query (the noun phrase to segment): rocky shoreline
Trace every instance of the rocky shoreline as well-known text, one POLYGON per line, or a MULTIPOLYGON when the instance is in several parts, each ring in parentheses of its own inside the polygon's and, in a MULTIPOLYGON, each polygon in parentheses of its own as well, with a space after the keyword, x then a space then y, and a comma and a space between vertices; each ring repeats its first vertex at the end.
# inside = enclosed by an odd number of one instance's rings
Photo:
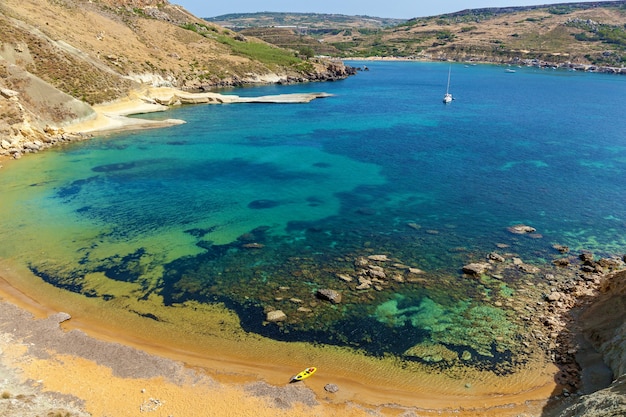
MULTIPOLYGON (((461 281, 496 289, 504 282, 515 288, 513 296, 492 298, 493 306, 513 311, 522 331, 515 336, 522 347, 519 358, 530 357, 541 351, 549 363, 557 364, 559 371, 554 377, 556 386, 541 414, 530 414, 536 416, 590 416, 592 405, 605 411, 607 406, 599 400, 590 405, 590 395, 605 395, 613 409, 624 411, 626 406, 619 394, 625 389, 624 364, 619 355, 619 339, 614 335, 615 327, 623 322, 623 304, 605 306, 611 296, 624 304, 626 292, 626 257, 622 255, 599 258, 584 250, 573 252, 565 245, 554 244, 551 261, 541 265, 526 262, 506 244, 498 243, 495 250, 459 268, 461 281), (598 354, 615 357, 606 363, 611 366, 616 382, 600 394, 593 392, 611 383, 611 378, 589 385, 587 380, 597 380, 597 369, 585 359, 598 354), (617 340, 617 346, 607 347, 607 340, 617 340), (597 319, 590 327, 589 314, 597 319), (590 338, 589 343, 581 343, 581 337, 590 338), (616 315, 610 316, 611 308, 616 315), (605 304, 604 310, 597 306, 605 304)), ((0 304, 2 339, 6 344, 14 339, 22 343, 24 339, 30 344, 29 353, 39 359, 46 357, 43 352, 60 351, 97 361, 122 374, 127 367, 121 362, 111 359, 110 351, 122 353, 141 365, 135 372, 143 372, 157 365, 181 367, 175 364, 124 348, 95 341, 78 332, 64 333, 57 325, 71 317, 63 314, 52 315, 43 322, 26 318, 16 334, 17 310, 0 304), (54 332, 62 341, 50 337, 51 330, 41 330, 45 327, 56 328, 54 332), (86 355, 86 351, 98 353, 86 355)), ((429 273, 403 263, 391 254, 371 252, 352 259, 353 271, 336 270, 334 285, 318 290, 315 296, 320 302, 340 306, 352 293, 365 297, 382 291, 389 285, 421 285, 433 280, 429 273)), ((51 396, 31 386, 21 386, 11 373, 11 364, 4 364, 0 370, 5 375, 5 402, 0 401, 0 406, 22 407, 26 398, 29 404, 68 411, 78 416, 85 412, 80 406, 82 395, 77 391, 74 397, 51 396)), ((297 390, 275 387, 259 382, 249 392, 254 394, 265 393, 277 401, 281 409, 291 410, 298 401, 319 404, 322 399, 308 390, 297 390)), ((434 366, 457 363, 468 359, 441 348, 445 345, 430 344, 413 349, 410 355, 434 366)), ((151 411, 164 406, 173 399, 137 392, 141 411, 151 411)), ((508 232, 520 239, 542 239, 541 234, 531 226, 521 224, 508 227, 508 232)), ((287 318, 276 310, 269 310, 266 317, 271 326, 280 325, 287 318)), ((287 289, 281 289, 287 303, 293 303, 300 309, 308 307, 287 289)), ((332 381, 333 395, 341 395, 347 388, 346 381, 332 381)), ((165 375, 160 367, 155 369, 154 375, 165 375)), ((418 231, 417 225, 408 222, 407 227, 418 231)), ((0 346, 4 353, 10 351, 7 344, 0 346)), ((128 378, 142 377, 143 373, 124 376, 128 378)), ((263 246, 254 245, 253 250, 263 250, 263 246)))
MULTIPOLYGON (((548 61, 534 58, 530 59, 517 57, 500 59, 501 58, 471 57, 465 57, 461 58, 442 54, 437 56, 419 56, 397 57, 372 57, 354 58, 346 59, 346 61, 422 61, 429 62, 436 61, 453 62, 469 64, 484 64, 514 66, 525 67, 532 67, 542 69, 558 69, 572 71, 603 73, 607 74, 626 75, 626 67, 616 67, 568 62, 562 62, 548 61)), ((357 67, 357 71, 361 69, 357 67)))
MULTIPOLYGON (((493 300, 494 307, 512 309, 523 332, 517 335, 523 348, 517 353, 519 362, 523 363, 525 357, 540 349, 548 362, 555 364, 560 371, 554 376, 557 387, 545 408, 545 416, 574 416, 593 415, 592 408, 603 410, 611 407, 621 412, 626 411, 626 398, 613 400, 614 393, 626 392, 625 353, 620 356, 619 350, 626 348, 626 326, 619 327, 625 317, 626 299, 616 308, 613 325, 602 319, 607 313, 600 313, 590 327, 589 311, 597 310, 608 296, 619 297, 626 292, 626 254, 598 258, 585 249, 573 254, 566 245, 553 244, 553 260, 544 266, 525 262, 514 253, 508 251, 508 245, 498 244, 498 250, 487 254, 484 260, 476 260, 461 267, 465 279, 482 284, 493 279, 497 283, 518 283, 513 298, 493 300), (607 338, 614 341, 613 352, 607 351, 607 338), (596 335, 600 326, 611 336, 596 335), (596 403, 588 399, 591 394, 599 397, 596 403), (578 414, 568 414, 568 408, 576 410, 578 414), (586 401, 594 404, 581 406, 586 401), (608 397, 609 405, 604 403, 608 397)), ((324 303, 341 304, 346 297, 354 299, 355 294, 367 295, 367 291, 383 291, 391 285, 409 283, 425 283, 431 279, 424 271, 404 264, 392 254, 374 254, 354 258, 354 272, 336 272, 337 281, 344 283, 318 290, 315 297, 324 303)), ((467 351, 462 356, 446 348, 444 344, 434 342, 417 346, 404 353, 414 358, 429 363, 451 364, 465 362, 472 357, 467 351)), ((266 322, 280 326, 291 318, 291 314, 310 313, 319 307, 316 302, 307 303, 296 293, 281 287, 281 292, 274 301, 294 303, 299 307, 292 313, 273 307, 266 308, 266 322)), ((533 226, 516 225, 507 228, 511 234, 525 235, 530 239, 542 239, 533 226)))
MULTIPOLYGON (((18 159, 27 154, 39 152, 49 148, 92 138, 96 134, 106 134, 114 131, 159 128, 180 124, 185 121, 169 119, 158 121, 125 117, 130 115, 165 111, 170 107, 188 104, 265 103, 288 104, 305 103, 315 99, 330 97, 325 93, 286 94, 270 96, 244 97, 208 92, 189 92, 168 87, 146 88, 133 91, 125 98, 114 102, 93 106, 87 116, 67 123, 62 127, 53 127, 49 124, 40 129, 26 117, 16 125, 11 127, 12 134, 0 138, 0 158, 4 157, 18 159)), ((5 89, 0 89, 0 101, 3 97, 6 102, 20 108, 20 93, 5 89)), ((86 106, 82 102, 79 106, 86 106)))

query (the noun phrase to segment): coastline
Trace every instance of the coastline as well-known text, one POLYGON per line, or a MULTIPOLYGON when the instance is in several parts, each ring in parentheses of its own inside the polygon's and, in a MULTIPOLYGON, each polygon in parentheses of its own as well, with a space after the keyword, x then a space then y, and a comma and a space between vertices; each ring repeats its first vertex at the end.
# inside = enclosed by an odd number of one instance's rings
POLYGON ((242 104, 246 103, 299 104, 322 98, 330 97, 331 95, 323 92, 313 93, 298 93, 251 97, 242 97, 235 95, 225 95, 211 92, 197 93, 186 92, 172 87, 145 87, 131 92, 125 97, 111 102, 98 104, 91 107, 92 113, 88 116, 72 120, 61 126, 47 126, 43 131, 30 125, 24 127, 23 132, 30 132, 30 136, 10 144, 3 144, 7 148, 0 148, 0 162, 20 158, 25 154, 42 151, 51 147, 88 139, 97 134, 102 135, 125 131, 161 128, 184 124, 185 120, 175 119, 151 120, 127 116, 167 111, 170 107, 191 104, 242 104))
MULTIPOLYGON (((317 357, 322 371, 302 384, 288 384, 288 378, 295 369, 294 359, 282 358, 273 363, 267 360, 268 352, 260 352, 257 357, 242 355, 233 345, 211 346, 211 357, 183 348, 172 348, 158 340, 147 340, 122 328, 109 316, 103 323, 79 310, 70 319, 59 308, 65 304, 74 313, 77 296, 34 281, 31 287, 17 287, 30 279, 25 272, 6 262, 0 262, 0 314, 3 318, 0 328, 4 367, 12 369, 25 380, 37 381, 42 391, 55 392, 79 398, 84 410, 95 416, 116 415, 130 415, 150 397, 158 400, 164 415, 204 416, 208 412, 214 415, 228 415, 224 410, 237 409, 236 415, 248 415, 253 409, 258 416, 310 415, 312 409, 320 416, 333 415, 366 416, 375 410, 379 415, 399 415, 402 411, 411 410, 425 416, 447 412, 462 416, 513 416, 525 411, 538 415, 556 388, 553 376, 558 370, 554 365, 537 363, 515 378, 491 378, 479 375, 465 375, 453 386, 445 375, 433 375, 413 386, 403 386, 397 377, 386 384, 355 379, 363 374, 364 364, 354 364, 360 370, 353 375, 333 370, 332 363, 321 359, 322 354, 314 349, 311 357, 317 357), (329 383, 336 384, 341 390, 332 394, 325 391, 324 386, 329 383), (102 400, 110 397, 121 398, 116 402, 102 400), (473 381, 471 389, 465 385, 467 380, 473 381), (211 398, 205 403, 201 398, 211 398)), ((279 346, 277 353, 286 352, 297 356, 298 345, 285 349, 279 346)), ((5 385, 1 390, 12 393, 5 385)))
POLYGON ((64 132, 72 134, 80 134, 108 133, 116 131, 166 127, 186 123, 181 119, 149 120, 138 118, 130 118, 126 116, 166 111, 173 106, 188 104, 226 104, 249 103, 264 103, 287 104, 307 103, 314 99, 328 97, 327 93, 286 94, 270 96, 250 97, 242 97, 235 95, 225 95, 217 93, 190 93, 170 87, 161 87, 157 88, 147 88, 135 91, 124 98, 110 103, 105 103, 93 106, 96 116, 90 119, 71 124, 63 128, 64 132))
MULTIPOLYGON (((443 412, 463 416, 511 416, 526 412, 537 416, 557 389, 555 365, 537 360, 537 368, 529 369, 522 379, 536 382, 535 387, 517 386, 513 380, 486 379, 467 388, 463 378, 454 389, 446 385, 446 379, 428 379, 408 388, 396 378, 386 385, 368 384, 367 375, 360 374, 361 380, 332 366, 324 366, 324 371, 302 384, 288 385, 286 380, 298 367, 304 354, 284 349, 296 357, 270 362, 267 353, 259 356, 239 356, 235 344, 226 343, 212 348, 211 358, 193 350, 173 348, 165 341, 135 334, 123 328, 124 320, 117 322, 115 316, 96 320, 87 314, 97 310, 97 305, 89 305, 83 310, 77 308, 71 294, 56 289, 55 297, 49 296, 54 288, 28 276, 28 272, 0 259, 0 296, 2 321, 11 325, 2 328, 3 365, 25 379, 36 381, 41 391, 57 392, 78 398, 71 400, 93 415, 136 415, 136 410, 155 411, 155 415, 182 415, 186 416, 227 415, 235 410, 235 415, 331 415, 400 415, 404 412, 422 415, 439 415, 443 412), (341 390, 333 395, 324 390, 325 383, 336 383, 341 390), (72 306, 71 319, 60 323, 67 306, 72 306), (119 352, 128 352, 132 360, 125 361, 119 352), (134 368, 137 374, 126 374, 125 368, 134 368), (117 401, 105 401, 111 398, 121 399, 117 401), (75 347, 83 343, 83 350, 75 347)), ((178 122, 143 122, 124 116, 168 109, 158 101, 177 98, 165 90, 162 95, 153 94, 100 107, 98 111, 102 118, 89 121, 81 127, 73 126, 76 132, 104 133, 114 131, 167 126, 178 122)), ((201 96, 205 102, 219 103, 211 94, 201 96)), ((5 387, 0 389, 16 395, 5 387)), ((269 350, 278 346, 270 343, 269 350)))
POLYGON ((445 56, 438 59, 431 57, 421 57, 417 56, 405 57, 383 56, 372 56, 374 57, 351 58, 346 58, 342 61, 377 61, 428 62, 451 62, 461 64, 471 64, 511 66, 531 67, 543 69, 564 69, 572 71, 592 72, 621 75, 626 74, 626 67, 619 67, 601 66, 589 64, 579 64, 568 62, 554 62, 535 59, 525 59, 517 58, 510 60, 490 60, 472 59, 467 61, 461 60, 449 59, 445 56))

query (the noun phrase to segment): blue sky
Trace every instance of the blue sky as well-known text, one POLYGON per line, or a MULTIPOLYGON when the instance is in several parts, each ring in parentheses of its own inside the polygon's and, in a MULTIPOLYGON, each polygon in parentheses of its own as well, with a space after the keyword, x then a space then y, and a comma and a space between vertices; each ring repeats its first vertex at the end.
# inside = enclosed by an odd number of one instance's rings
POLYGON ((406 18, 423 17, 469 9, 488 7, 522 6, 530 5, 564 3, 568 1, 532 0, 414 0, 318 0, 313 1, 275 0, 225 0, 221 1, 197 0, 170 0, 170 3, 179 4, 198 17, 212 17, 230 13, 248 13, 268 11, 275 12, 301 12, 332 13, 350 15, 366 15, 376 17, 406 18))

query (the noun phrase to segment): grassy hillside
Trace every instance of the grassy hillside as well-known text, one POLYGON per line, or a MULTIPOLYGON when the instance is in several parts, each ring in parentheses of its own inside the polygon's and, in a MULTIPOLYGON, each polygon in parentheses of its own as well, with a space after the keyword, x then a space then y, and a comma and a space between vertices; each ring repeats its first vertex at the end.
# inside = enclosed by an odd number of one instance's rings
POLYGON ((569 3, 560 5, 474 9, 443 15, 418 18, 395 23, 391 28, 382 24, 377 26, 365 25, 363 18, 358 18, 362 24, 348 25, 330 15, 309 15, 308 20, 297 14, 298 20, 281 15, 283 22, 310 22, 294 28, 259 27, 270 23, 275 24, 277 20, 263 14, 240 15, 230 20, 222 18, 220 23, 237 27, 244 24, 249 28, 237 30, 251 31, 250 27, 255 26, 253 34, 267 41, 283 45, 309 45, 316 53, 347 57, 393 56, 440 60, 474 60, 498 62, 509 62, 519 59, 535 59, 558 63, 570 62, 621 67, 626 61, 626 1, 611 2, 569 3), (291 39, 277 30, 291 30, 291 39))

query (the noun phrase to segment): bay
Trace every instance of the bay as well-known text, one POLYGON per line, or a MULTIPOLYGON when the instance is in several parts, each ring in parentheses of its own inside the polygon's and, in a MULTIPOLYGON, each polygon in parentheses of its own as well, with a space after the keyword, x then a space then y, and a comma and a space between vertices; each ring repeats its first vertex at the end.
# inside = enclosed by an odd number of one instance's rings
POLYGON ((530 264, 547 265, 560 254, 552 246, 557 244, 608 256, 626 253, 626 141, 626 120, 621 102, 626 94, 626 81, 621 76, 534 68, 516 68, 513 74, 498 66, 452 64, 451 91, 456 100, 443 105, 448 63, 396 62, 352 62, 368 68, 347 80, 330 83, 236 89, 234 95, 260 95, 323 91, 334 96, 299 105, 253 104, 187 106, 140 117, 185 119, 185 125, 101 137, 27 157, 4 170, 0 176, 0 240, 0 256, 26 265, 38 278, 63 290, 104 301, 103 308, 124 309, 152 321, 163 320, 163 309, 218 305, 237 314, 242 331, 275 340, 337 346, 377 357, 388 355, 411 361, 425 357, 415 353, 416 347, 432 344, 446 347, 446 352, 471 353, 471 364, 481 369, 511 370, 520 351, 517 336, 522 331, 512 312, 493 301, 510 299, 517 289, 514 279, 479 283, 462 275, 462 265, 483 260, 490 251, 511 252, 530 264), (316 292, 326 287, 340 292, 344 300, 336 305, 320 300, 316 292), (512 235, 506 228, 521 222, 537 229, 535 236, 512 235), (266 312, 276 309, 286 312, 286 321, 267 324, 266 312), (370 281, 370 287, 358 290, 359 277, 370 281), (385 255, 390 261, 367 260, 371 255, 385 255))

